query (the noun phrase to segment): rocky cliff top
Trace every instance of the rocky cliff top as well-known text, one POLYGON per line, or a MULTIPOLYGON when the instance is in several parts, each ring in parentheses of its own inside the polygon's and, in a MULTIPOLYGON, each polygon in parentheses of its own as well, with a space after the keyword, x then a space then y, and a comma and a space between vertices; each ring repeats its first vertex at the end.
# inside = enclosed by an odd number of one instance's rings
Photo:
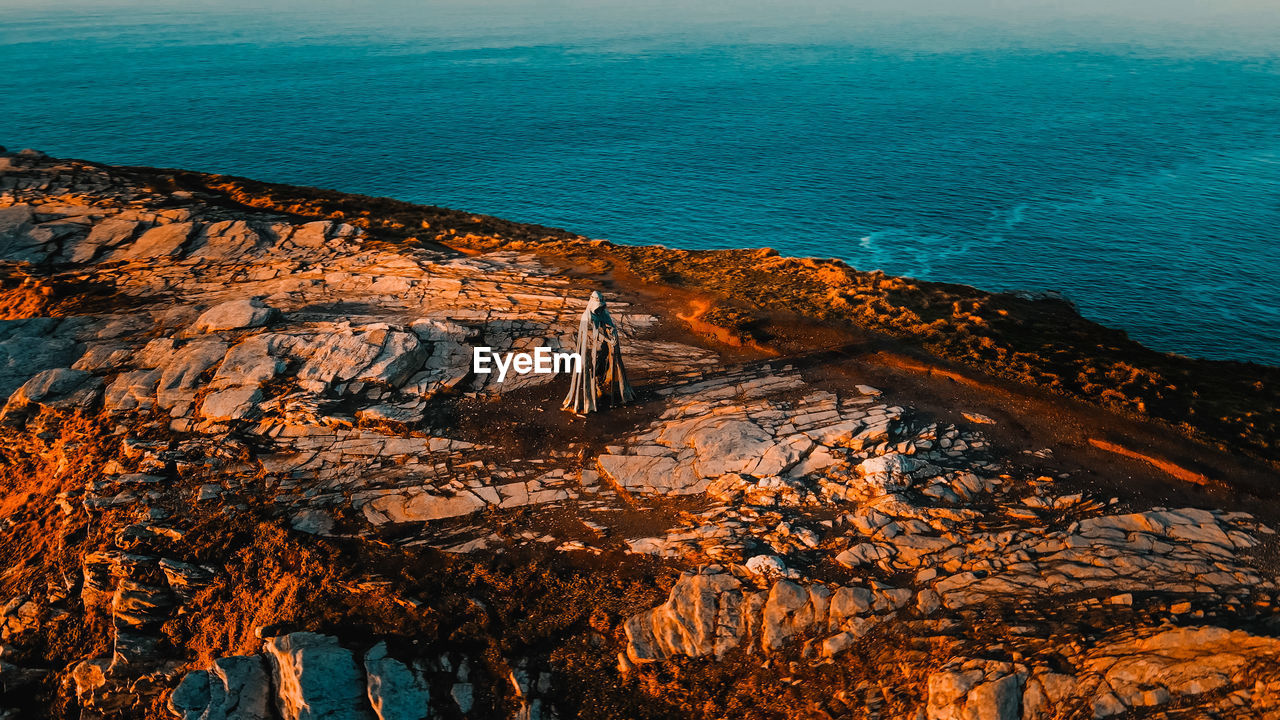
POLYGON ((25 152, 0 155, 0 476, 0 545, 7 550, 0 582, 0 717, 169 718, 875 718, 1276 717, 1280 710, 1276 518, 1272 370, 1243 365, 1259 379, 1195 375, 1229 367, 1149 354, 1061 306, 856 272, 838 263, 781 259, 766 253, 620 248, 557 231, 405 203, 172 171, 108 167, 25 152), (602 291, 620 328, 638 402, 584 419, 559 411, 565 378, 473 374, 471 347, 567 349, 590 290, 602 291), (1191 417, 1181 431, 1160 419, 1189 386, 1243 395, 1248 382, 1260 385, 1247 400, 1197 399, 1190 407, 1224 410, 1214 424, 1191 417), (1019 351, 1057 326, 1060 345, 1019 351), (1071 398, 1112 399, 1119 413, 1071 398), (1049 390, 1009 382, 1023 372, 1049 390), (1084 376, 1052 387, 1072 367, 1084 376))

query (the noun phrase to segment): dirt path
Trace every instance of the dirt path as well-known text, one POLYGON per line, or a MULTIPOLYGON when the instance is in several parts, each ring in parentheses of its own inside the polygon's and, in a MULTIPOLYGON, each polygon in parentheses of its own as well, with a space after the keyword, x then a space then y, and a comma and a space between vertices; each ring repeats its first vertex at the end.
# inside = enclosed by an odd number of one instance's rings
POLYGON ((624 268, 612 263, 587 266, 552 256, 566 271, 628 297, 640 307, 665 319, 655 332, 663 339, 688 343, 719 351, 725 363, 795 364, 814 380, 839 385, 869 384, 948 423, 973 425, 956 408, 972 409, 997 421, 982 428, 1002 454, 1024 453, 1030 469, 1041 459, 1031 453, 1049 449, 1056 468, 1069 467, 1070 483, 1140 504, 1188 505, 1246 510, 1269 522, 1280 522, 1280 501, 1275 491, 1280 484, 1280 468, 1188 439, 1160 422, 1131 416, 938 360, 893 338, 857 330, 836 328, 796 316, 769 315, 760 330, 771 339, 766 343, 741 343, 728 331, 703 320, 718 298, 675 286, 646 284, 624 268))

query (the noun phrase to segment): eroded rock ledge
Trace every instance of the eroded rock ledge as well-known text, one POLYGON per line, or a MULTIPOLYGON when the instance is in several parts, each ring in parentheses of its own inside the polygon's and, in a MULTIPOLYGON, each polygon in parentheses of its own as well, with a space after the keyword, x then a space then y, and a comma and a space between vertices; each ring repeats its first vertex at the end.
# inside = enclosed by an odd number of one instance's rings
MULTIPOLYGON (((1108 476, 1141 471, 1053 453, 1050 439, 1003 427, 985 406, 937 408, 906 387, 868 386, 858 361, 824 356, 767 358, 695 336, 669 308, 643 305, 625 285, 575 276, 550 255, 501 248, 475 254, 396 241, 380 224, 247 207, 211 190, 153 183, 150 175, 23 153, 0 156, 0 258, 6 274, 0 326, 1 472, 8 494, 0 506, 0 539, 9 550, 0 590, 0 717, 224 719, 295 718, 811 717, 963 719, 1280 716, 1280 648, 1272 507, 1233 508, 1219 495, 1170 505, 1108 476), (564 348, 594 283, 608 295, 641 396, 636 405, 584 421, 556 411, 563 386, 547 375, 496 381, 470 372, 470 346, 564 348)), ((541 230, 476 219, 486 233, 529 241, 541 230)))

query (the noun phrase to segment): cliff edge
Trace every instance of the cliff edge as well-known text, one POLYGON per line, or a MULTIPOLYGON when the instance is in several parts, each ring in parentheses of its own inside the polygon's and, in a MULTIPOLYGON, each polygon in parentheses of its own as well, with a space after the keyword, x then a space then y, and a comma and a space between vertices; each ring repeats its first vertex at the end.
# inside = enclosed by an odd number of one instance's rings
POLYGON ((1276 587, 1277 369, 1163 356, 1080 318, 1067 305, 859 272, 839 262, 781 258, 767 251, 696 252, 616 246, 555 230, 407 203, 170 170, 110 167, 27 152, 0 154, 0 533, 0 718, 803 718, 995 718, 1280 717, 1280 588, 1276 587), (638 401, 585 419, 559 411, 563 376, 476 374, 472 348, 509 352, 568 348, 590 291, 603 292, 620 331, 638 401))

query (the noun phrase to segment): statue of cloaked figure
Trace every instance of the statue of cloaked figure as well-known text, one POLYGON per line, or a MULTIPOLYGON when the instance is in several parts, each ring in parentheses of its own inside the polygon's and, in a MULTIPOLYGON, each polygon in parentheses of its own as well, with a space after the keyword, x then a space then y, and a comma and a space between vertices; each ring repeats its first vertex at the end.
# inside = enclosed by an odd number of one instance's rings
POLYGON ((634 393, 626 378, 621 351, 619 332, 613 322, 600 292, 594 291, 581 318, 575 349, 582 361, 572 374, 570 389, 562 407, 580 415, 597 411, 597 401, 607 393, 614 405, 624 404, 634 399, 634 393))

